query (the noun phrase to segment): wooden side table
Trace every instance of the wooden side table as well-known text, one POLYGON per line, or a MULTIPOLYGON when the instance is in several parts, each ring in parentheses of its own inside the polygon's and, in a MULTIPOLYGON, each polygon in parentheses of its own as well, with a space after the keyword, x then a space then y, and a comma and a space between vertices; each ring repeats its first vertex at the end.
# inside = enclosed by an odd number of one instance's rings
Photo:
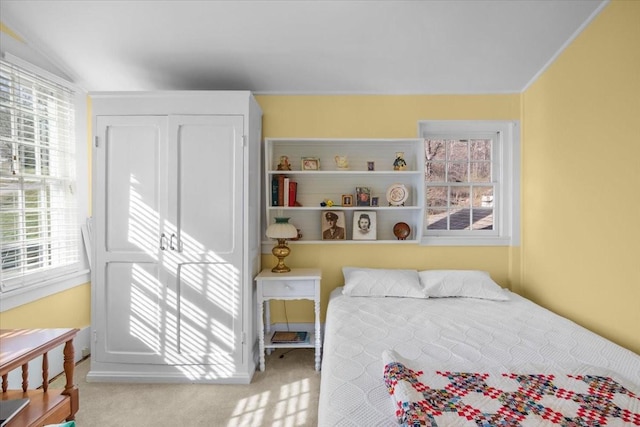
POLYGON ((9 422, 7 426, 39 426, 59 423, 65 420, 73 420, 79 407, 79 395, 77 387, 73 384, 74 362, 74 353, 73 340, 79 329, 24 329, 6 330, 2 329, 0 333, 0 374, 2 378, 2 400, 18 399, 27 397, 31 400, 28 405, 9 422), (64 343, 64 368, 66 379, 65 389, 48 389, 48 352, 64 343), (29 389, 28 378, 28 361, 43 355, 42 375, 43 381, 41 389, 29 389), (22 368, 22 390, 8 390, 8 373, 20 367, 22 368))
POLYGON ((293 269, 287 273, 274 273, 269 269, 265 269, 255 278, 257 286, 257 293, 260 363, 260 370, 265 371, 265 349, 282 348, 315 348, 315 370, 320 371, 322 341, 320 327, 320 291, 321 269, 293 269), (271 299, 282 300, 296 300, 305 299, 314 301, 315 321, 315 332, 311 334, 309 341, 302 343, 273 343, 270 335, 271 329, 269 303, 271 299))

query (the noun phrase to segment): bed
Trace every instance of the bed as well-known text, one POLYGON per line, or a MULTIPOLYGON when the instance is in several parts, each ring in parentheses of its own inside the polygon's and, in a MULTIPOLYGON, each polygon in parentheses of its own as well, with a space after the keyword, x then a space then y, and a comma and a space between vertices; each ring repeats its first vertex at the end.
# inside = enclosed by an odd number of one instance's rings
POLYGON ((532 302, 495 284, 487 273, 477 271, 437 270, 430 271, 367 269, 344 267, 345 284, 332 292, 326 317, 318 418, 318 426, 360 426, 427 425, 433 426, 480 425, 640 425, 640 356, 635 354, 532 302), (520 396, 531 391, 532 377, 539 390, 542 380, 554 390, 566 391, 559 407, 550 402, 551 397, 528 394, 517 418, 505 408, 504 396, 520 396), (575 396, 593 396, 616 403, 615 407, 584 409, 584 404, 576 403, 575 396), (607 379, 607 390, 594 389, 593 381, 607 379), (434 393, 443 398, 442 408, 429 399, 434 393), (460 382, 474 382, 473 390, 461 390, 460 382), (463 416, 463 409, 474 411, 479 411, 463 416))

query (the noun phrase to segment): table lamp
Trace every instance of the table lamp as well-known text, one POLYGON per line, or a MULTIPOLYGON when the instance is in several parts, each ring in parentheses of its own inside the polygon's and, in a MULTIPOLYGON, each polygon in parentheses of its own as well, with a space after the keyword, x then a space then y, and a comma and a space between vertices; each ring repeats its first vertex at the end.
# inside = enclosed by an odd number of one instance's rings
POLYGON ((266 231, 266 235, 268 238, 277 239, 278 243, 272 250, 273 255, 278 259, 278 263, 271 271, 275 273, 285 273, 292 270, 284 264, 284 259, 290 254, 291 250, 286 244, 286 239, 296 238, 298 236, 298 232, 295 226, 289 223, 288 224, 289 218, 275 217, 275 223, 268 226, 266 231))

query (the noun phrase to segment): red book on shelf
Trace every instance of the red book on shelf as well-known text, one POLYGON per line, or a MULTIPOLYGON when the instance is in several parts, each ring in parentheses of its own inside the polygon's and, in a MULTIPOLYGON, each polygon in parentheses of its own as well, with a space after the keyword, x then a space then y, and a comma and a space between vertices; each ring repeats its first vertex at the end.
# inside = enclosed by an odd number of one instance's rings
POLYGON ((297 182, 293 181, 289 181, 289 187, 288 189, 289 193, 288 202, 288 206, 296 206, 297 184, 297 182))
POLYGON ((279 175, 278 178, 278 206, 284 206, 284 185, 285 175, 279 175))

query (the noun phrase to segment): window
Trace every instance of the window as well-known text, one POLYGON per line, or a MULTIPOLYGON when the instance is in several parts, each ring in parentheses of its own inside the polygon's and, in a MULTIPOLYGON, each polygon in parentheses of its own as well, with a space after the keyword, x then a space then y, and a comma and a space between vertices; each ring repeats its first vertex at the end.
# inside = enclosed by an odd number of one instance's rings
POLYGON ((485 121, 420 121, 419 134, 424 141, 425 157, 425 213, 422 243, 440 245, 519 245, 519 132, 517 123, 485 121))
POLYGON ((76 180, 75 141, 76 137, 75 112, 76 95, 69 87, 39 75, 24 68, 2 60, 0 66, 0 235, 2 284, 0 288, 3 294, 31 287, 39 287, 79 271, 82 267, 80 232, 76 180))

